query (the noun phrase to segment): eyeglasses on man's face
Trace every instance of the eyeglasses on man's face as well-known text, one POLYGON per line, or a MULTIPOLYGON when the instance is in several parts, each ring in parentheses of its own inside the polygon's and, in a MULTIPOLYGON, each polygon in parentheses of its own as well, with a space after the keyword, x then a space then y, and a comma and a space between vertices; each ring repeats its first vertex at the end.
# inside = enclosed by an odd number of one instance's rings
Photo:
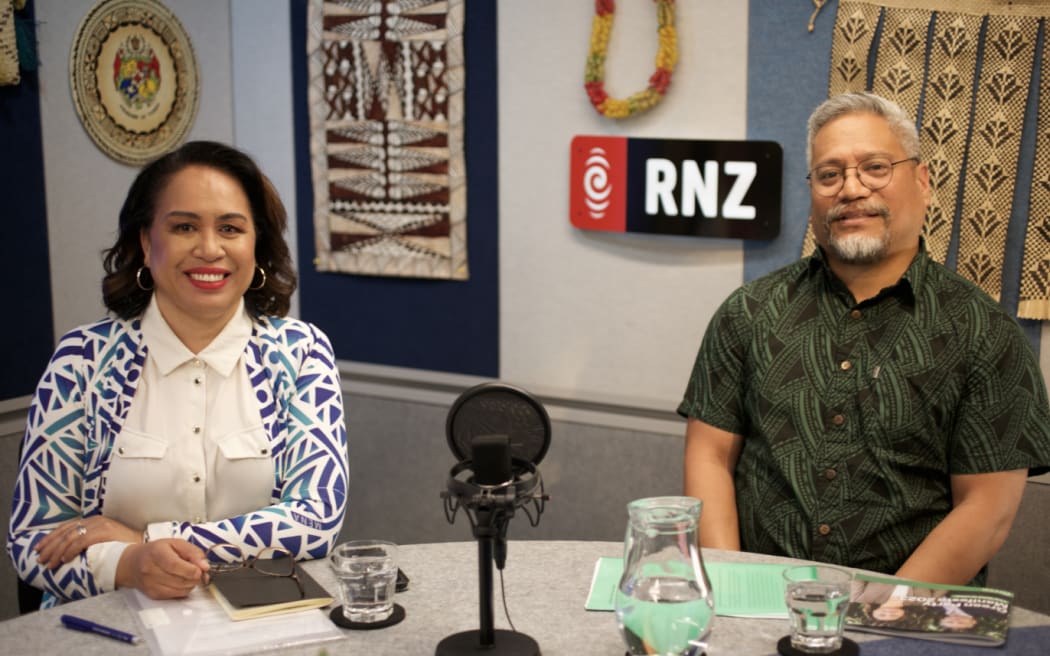
POLYGON ((919 159, 915 156, 895 161, 891 161, 889 157, 872 157, 861 162, 854 166, 845 167, 831 164, 816 167, 806 177, 812 189, 819 195, 825 197, 831 197, 837 195, 842 188, 846 177, 846 170, 855 169, 858 181, 869 190, 874 191, 884 188, 892 181, 893 173, 895 166, 906 162, 913 162, 918 163, 919 159))
POLYGON ((269 547, 265 548, 253 556, 246 556, 239 546, 227 543, 220 543, 210 546, 206 553, 206 559, 209 564, 210 571, 218 574, 235 571, 244 568, 253 568, 256 572, 270 576, 290 578, 297 584, 301 596, 305 594, 303 585, 298 575, 295 560, 291 551, 281 547, 269 547))

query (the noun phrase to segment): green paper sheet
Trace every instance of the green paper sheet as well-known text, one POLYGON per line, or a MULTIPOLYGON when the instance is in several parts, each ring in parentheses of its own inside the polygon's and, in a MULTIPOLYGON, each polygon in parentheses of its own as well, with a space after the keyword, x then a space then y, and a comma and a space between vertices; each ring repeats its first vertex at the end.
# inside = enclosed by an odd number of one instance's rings
MULTIPOLYGON (((785 565, 741 563, 706 562, 705 567, 711 583, 716 615, 757 618, 787 618, 787 609, 784 597, 785 586, 782 576, 785 565)), ((614 611, 614 597, 623 569, 623 558, 603 557, 596 562, 589 594, 585 604, 586 610, 603 611, 614 611)))

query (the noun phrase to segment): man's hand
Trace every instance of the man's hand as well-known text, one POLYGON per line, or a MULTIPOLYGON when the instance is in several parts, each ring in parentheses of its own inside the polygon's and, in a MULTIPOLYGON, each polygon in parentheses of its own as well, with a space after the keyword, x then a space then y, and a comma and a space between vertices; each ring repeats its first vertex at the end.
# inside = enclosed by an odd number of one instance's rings
POLYGON ((70 562, 90 546, 99 543, 113 541, 131 543, 142 542, 142 533, 129 528, 121 523, 101 515, 85 518, 79 518, 62 523, 36 544, 37 560, 43 566, 53 570, 65 563, 70 562))
POLYGON ((203 551, 187 541, 180 539, 162 539, 143 544, 134 544, 126 547, 117 566, 116 583, 118 588, 132 587, 138 589, 152 599, 184 598, 199 584, 207 582, 208 565, 203 551))

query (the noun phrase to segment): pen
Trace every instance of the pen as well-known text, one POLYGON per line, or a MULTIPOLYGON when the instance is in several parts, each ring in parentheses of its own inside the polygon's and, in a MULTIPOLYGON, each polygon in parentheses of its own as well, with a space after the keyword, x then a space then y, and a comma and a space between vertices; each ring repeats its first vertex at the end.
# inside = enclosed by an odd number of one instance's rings
POLYGON ((63 614, 60 619, 63 625, 68 628, 80 631, 96 633, 110 638, 133 644, 137 644, 142 640, 137 636, 92 622, 88 620, 69 615, 63 614))

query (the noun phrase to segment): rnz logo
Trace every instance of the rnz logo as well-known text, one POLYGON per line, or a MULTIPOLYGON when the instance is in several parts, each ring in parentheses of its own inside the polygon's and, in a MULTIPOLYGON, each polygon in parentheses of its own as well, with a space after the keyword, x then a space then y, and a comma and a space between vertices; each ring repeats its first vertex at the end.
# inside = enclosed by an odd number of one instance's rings
POLYGON ((610 171, 610 163, 605 149, 601 147, 594 147, 590 149, 582 179, 584 201, 591 219, 598 220, 603 219, 610 205, 610 196, 612 189, 610 171))

